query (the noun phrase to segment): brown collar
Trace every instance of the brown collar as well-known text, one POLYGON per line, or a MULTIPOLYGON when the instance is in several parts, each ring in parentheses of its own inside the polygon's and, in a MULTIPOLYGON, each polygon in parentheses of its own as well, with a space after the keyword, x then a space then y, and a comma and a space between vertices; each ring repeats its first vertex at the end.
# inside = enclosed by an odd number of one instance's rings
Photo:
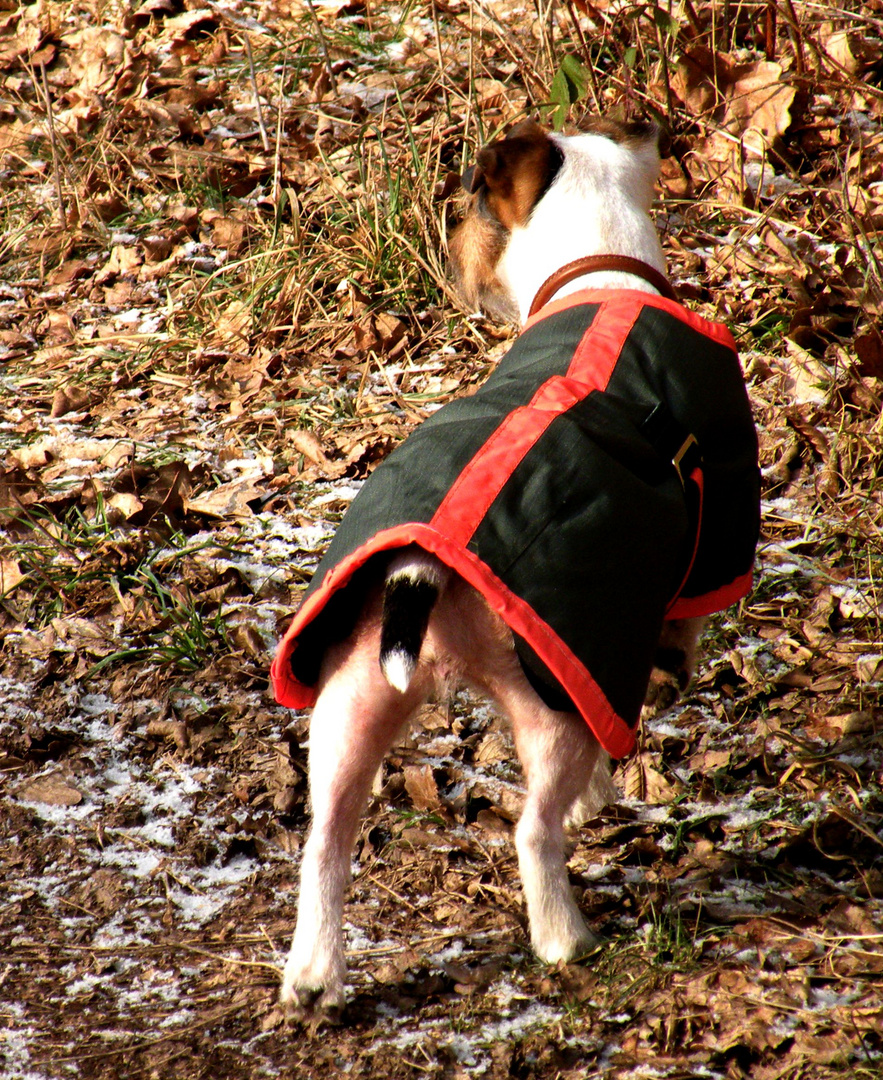
POLYGON ((625 255, 597 255, 584 257, 566 264, 550 276, 539 289, 531 305, 528 318, 533 316, 565 285, 576 278, 586 274, 601 271, 612 271, 629 273, 642 278, 650 284, 664 297, 671 300, 677 300, 674 290, 666 277, 657 270, 643 261, 625 255))

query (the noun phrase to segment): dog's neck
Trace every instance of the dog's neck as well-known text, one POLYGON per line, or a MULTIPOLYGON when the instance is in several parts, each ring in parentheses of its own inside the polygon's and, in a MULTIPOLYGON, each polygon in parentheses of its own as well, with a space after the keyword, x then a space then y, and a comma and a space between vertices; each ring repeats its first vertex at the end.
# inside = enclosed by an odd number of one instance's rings
MULTIPOLYGON (((652 198, 652 182, 638 173, 628 173, 618 167, 621 155, 601 137, 589 135, 576 138, 592 140, 593 168, 583 168, 579 154, 568 154, 555 182, 534 209, 526 226, 514 228, 497 268, 497 274, 515 300, 523 323, 527 319, 533 301, 544 282, 564 265, 592 255, 624 255, 644 262, 664 276, 666 264, 655 227, 649 215, 648 192, 652 198), (598 170, 598 158, 609 149, 610 171, 598 170)), ((587 288, 630 288, 654 293, 659 291, 644 278, 625 272, 604 270, 580 276, 565 283, 555 294, 559 297, 587 288)), ((658 169, 658 158, 647 164, 648 169, 658 169)))
POLYGON ((666 277, 656 269, 643 261, 620 255, 596 255, 583 257, 558 269, 545 281, 533 299, 528 315, 532 317, 573 282, 605 273, 620 273, 638 278, 650 285, 658 294, 670 300, 677 301, 677 295, 666 277))

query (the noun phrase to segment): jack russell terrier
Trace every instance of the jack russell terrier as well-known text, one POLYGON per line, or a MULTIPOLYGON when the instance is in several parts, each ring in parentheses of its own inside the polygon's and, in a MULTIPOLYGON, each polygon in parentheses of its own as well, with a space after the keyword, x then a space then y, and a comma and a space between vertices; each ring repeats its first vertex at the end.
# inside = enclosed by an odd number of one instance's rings
POLYGON ((759 522, 757 439, 733 341, 727 330, 682 308, 665 276, 663 253, 649 213, 659 169, 658 129, 650 125, 596 120, 575 137, 551 134, 529 121, 482 150, 463 180, 472 201, 449 246, 465 298, 497 316, 518 315, 524 331, 479 392, 438 410, 374 471, 347 512, 275 657, 271 675, 277 700, 296 709, 313 705, 309 743, 312 827, 303 852, 296 930, 284 973, 281 1000, 295 1013, 340 1011, 344 1003, 343 902, 357 830, 378 769, 397 736, 427 699, 464 683, 490 698, 510 719, 528 790, 515 836, 533 949, 547 963, 573 960, 595 944, 567 882, 565 829, 612 800, 608 758, 628 755, 654 666, 670 672, 658 685, 683 689, 692 674, 703 617, 740 599, 749 590, 759 522))

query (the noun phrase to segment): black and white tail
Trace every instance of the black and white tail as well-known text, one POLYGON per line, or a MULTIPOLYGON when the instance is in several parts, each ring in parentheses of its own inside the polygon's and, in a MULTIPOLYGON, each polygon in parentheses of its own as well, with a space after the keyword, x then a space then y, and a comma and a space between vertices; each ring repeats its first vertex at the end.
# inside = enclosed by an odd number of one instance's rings
POLYGON ((391 686, 403 693, 407 690, 416 668, 431 612, 443 589, 449 574, 448 569, 433 556, 417 548, 409 548, 393 559, 387 571, 384 590, 379 662, 384 676, 391 686))

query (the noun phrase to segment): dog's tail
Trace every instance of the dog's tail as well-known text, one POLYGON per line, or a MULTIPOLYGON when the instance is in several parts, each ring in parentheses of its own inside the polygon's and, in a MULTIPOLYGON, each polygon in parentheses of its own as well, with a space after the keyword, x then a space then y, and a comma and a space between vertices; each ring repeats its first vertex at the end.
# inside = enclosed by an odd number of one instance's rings
POLYGON ((384 590, 379 662, 382 671, 389 684, 402 693, 408 689, 416 667, 432 610, 443 590, 449 575, 448 569, 433 556, 417 547, 409 547, 393 559, 387 571, 384 590))

